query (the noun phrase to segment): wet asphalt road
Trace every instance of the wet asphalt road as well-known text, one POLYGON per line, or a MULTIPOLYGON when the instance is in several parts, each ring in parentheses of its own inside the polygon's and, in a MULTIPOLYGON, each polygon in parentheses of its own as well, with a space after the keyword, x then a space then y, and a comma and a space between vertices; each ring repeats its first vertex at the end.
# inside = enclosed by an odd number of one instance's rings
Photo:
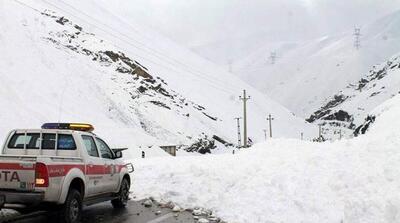
MULTIPOLYGON (((168 208, 162 208, 155 205, 149 208, 144 207, 140 202, 130 201, 126 209, 122 210, 116 210, 111 206, 110 202, 106 202, 84 208, 82 223, 196 223, 191 213, 186 211, 177 213, 172 212, 172 210, 168 208), (160 211, 162 213, 155 214, 160 211)), ((42 214, 38 216, 16 221, 10 221, 13 223, 50 223, 57 222, 56 214, 52 213, 45 214, 42 214)))

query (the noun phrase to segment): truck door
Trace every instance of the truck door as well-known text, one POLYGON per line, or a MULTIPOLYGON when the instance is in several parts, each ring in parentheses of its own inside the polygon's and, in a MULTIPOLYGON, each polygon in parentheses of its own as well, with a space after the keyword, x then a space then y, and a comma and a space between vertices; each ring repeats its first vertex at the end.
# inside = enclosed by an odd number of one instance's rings
POLYGON ((100 157, 96 144, 92 136, 86 135, 82 135, 83 144, 86 149, 88 155, 86 165, 86 176, 85 174, 87 185, 87 196, 89 197, 104 192, 104 185, 107 180, 105 178, 104 161, 100 157))
POLYGON ((114 192, 118 191, 119 181, 120 181, 119 177, 119 173, 117 173, 117 167, 116 167, 114 159, 113 160, 114 155, 112 151, 105 142, 101 139, 96 137, 96 141, 100 151, 102 159, 104 160, 105 164, 105 176, 107 180, 106 179, 105 186, 105 190, 108 192, 114 192))

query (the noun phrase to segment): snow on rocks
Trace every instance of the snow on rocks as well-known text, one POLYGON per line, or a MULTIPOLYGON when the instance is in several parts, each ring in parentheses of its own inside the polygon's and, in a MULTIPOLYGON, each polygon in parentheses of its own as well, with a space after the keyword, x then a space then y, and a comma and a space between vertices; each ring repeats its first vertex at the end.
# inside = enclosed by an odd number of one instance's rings
POLYGON ((198 220, 198 223, 209 223, 209 220, 202 218, 198 220))
MULTIPOLYGON (((160 208, 165 208, 170 209, 175 217, 179 216, 181 212, 187 212, 192 213, 193 217, 193 219, 197 222, 223 223, 221 219, 215 216, 212 211, 204 209, 205 208, 196 207, 193 209, 190 208, 184 209, 178 205, 172 202, 167 202, 163 200, 158 201, 153 197, 149 197, 142 202, 142 205, 148 208, 150 208, 156 206, 160 208)), ((159 210, 153 213, 155 213, 155 215, 160 215, 163 211, 159 210)))
POLYGON ((172 209, 173 212, 179 212, 183 210, 177 205, 175 205, 172 209))
POLYGON ((196 216, 199 216, 203 214, 203 213, 200 209, 197 209, 193 210, 192 214, 196 216))
POLYGON ((148 199, 144 201, 143 204, 145 207, 152 207, 153 205, 153 204, 152 200, 148 199))

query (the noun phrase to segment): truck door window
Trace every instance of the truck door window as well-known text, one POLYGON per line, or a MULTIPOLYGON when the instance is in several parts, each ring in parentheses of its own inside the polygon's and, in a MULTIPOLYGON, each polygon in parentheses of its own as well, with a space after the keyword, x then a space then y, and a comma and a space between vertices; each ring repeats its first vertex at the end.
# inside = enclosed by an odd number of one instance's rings
POLYGON ((39 144, 40 142, 39 137, 40 139, 40 134, 38 133, 27 133, 26 138, 24 133, 17 133, 12 136, 8 145, 8 148, 13 149, 23 149, 25 144, 27 149, 39 149, 39 144))
POLYGON ((74 150, 76 149, 76 145, 72 135, 66 134, 58 134, 58 147, 57 145, 58 150, 74 150))
POLYGON ((43 133, 42 145, 42 149, 50 150, 54 150, 55 149, 56 135, 56 134, 43 133))
POLYGON ((114 157, 113 153, 106 143, 102 140, 98 138, 96 138, 97 143, 98 143, 101 155, 102 158, 111 159, 114 157))
POLYGON ((83 135, 82 134, 82 139, 86 149, 89 156, 95 157, 99 157, 99 156, 96 145, 92 137, 91 136, 83 135))

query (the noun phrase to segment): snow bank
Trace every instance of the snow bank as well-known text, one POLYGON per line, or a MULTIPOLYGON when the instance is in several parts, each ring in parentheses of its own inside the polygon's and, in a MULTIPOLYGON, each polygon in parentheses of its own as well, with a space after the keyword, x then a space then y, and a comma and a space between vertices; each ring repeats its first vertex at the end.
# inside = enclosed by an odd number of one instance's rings
POLYGON ((171 200, 185 207, 201 206, 215 211, 218 216, 229 222, 254 223, 277 222, 360 222, 364 223, 391 222, 400 222, 400 195, 398 191, 400 187, 400 134, 397 130, 400 124, 396 119, 400 111, 400 97, 397 96, 375 110, 378 119, 367 135, 354 139, 321 144, 295 140, 272 140, 236 154, 213 155, 198 157, 157 158, 144 160, 134 160, 135 169, 134 192, 138 198, 150 196, 166 200, 171 200))

